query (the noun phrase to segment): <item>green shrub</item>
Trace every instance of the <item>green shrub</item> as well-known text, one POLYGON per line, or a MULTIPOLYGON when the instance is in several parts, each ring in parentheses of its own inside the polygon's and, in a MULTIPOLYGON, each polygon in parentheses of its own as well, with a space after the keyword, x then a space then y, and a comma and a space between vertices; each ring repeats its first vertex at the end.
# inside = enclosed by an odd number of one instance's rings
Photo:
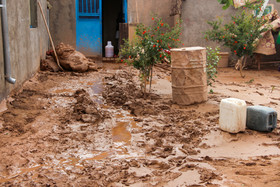
POLYGON ((126 41, 119 54, 121 61, 126 63, 131 64, 140 71, 140 78, 142 82, 142 88, 145 93, 146 91, 146 85, 148 81, 152 82, 152 71, 153 67, 156 63, 160 63, 164 61, 170 62, 171 59, 169 50, 174 47, 177 47, 181 42, 179 38, 181 33, 181 23, 179 20, 174 27, 170 27, 167 23, 164 23, 162 19, 157 17, 153 17, 152 20, 154 21, 153 25, 149 27, 142 24, 138 24, 136 30, 137 39, 133 42, 126 41))
POLYGON ((252 12, 250 12, 243 10, 241 13, 239 12, 231 18, 231 22, 226 24, 222 25, 222 21, 221 19, 214 21, 207 22, 213 28, 205 33, 205 38, 214 41, 218 42, 225 46, 229 47, 232 53, 238 56, 239 58, 243 56, 251 56, 255 50, 257 45, 256 46, 256 41, 262 37, 262 33, 269 29, 263 27, 267 20, 257 18, 253 16, 252 12))
POLYGON ((220 55, 220 49, 217 47, 213 49, 214 48, 208 47, 207 48, 207 60, 206 64, 207 80, 207 84, 208 86, 212 86, 212 83, 216 81, 215 80, 217 73, 217 63, 219 62, 220 58, 219 53, 220 55))

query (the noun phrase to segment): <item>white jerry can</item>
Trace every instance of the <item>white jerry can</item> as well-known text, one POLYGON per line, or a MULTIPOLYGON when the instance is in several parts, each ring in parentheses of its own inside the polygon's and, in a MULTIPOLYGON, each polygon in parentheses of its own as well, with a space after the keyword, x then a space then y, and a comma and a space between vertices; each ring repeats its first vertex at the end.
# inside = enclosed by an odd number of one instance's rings
POLYGON ((225 99, 222 99, 220 105, 220 112, 219 125, 222 130, 232 133, 237 133, 241 131, 245 131, 246 125, 247 106, 245 101, 243 100, 238 99, 234 98, 229 98, 225 99))
POLYGON ((112 58, 114 55, 114 45, 113 47, 111 41, 108 41, 106 46, 105 47, 105 57, 110 58, 112 58))

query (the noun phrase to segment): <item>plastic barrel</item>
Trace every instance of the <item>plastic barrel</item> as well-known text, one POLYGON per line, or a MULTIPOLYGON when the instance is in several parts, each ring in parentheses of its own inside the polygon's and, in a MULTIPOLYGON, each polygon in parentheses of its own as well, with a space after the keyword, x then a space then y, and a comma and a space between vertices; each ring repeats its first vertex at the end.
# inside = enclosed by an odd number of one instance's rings
POLYGON ((277 112, 273 109, 268 107, 262 106, 249 106, 247 109, 247 117, 246 124, 247 128, 258 131, 265 132, 270 132, 277 127, 277 112))
POLYGON ((172 83, 172 94, 173 102, 180 105, 189 105, 203 102, 207 101, 207 88, 206 65, 206 48, 200 47, 190 47, 188 48, 182 48, 172 49, 171 51, 172 83))

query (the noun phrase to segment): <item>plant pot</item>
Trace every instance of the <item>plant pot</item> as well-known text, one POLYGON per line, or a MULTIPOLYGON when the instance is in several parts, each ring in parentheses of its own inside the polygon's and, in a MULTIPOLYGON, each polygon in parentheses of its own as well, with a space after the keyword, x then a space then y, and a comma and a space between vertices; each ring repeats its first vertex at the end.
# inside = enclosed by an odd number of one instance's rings
POLYGON ((218 61, 217 67, 220 68, 228 67, 229 55, 229 53, 227 52, 220 52, 219 54, 220 58, 219 63, 218 61))

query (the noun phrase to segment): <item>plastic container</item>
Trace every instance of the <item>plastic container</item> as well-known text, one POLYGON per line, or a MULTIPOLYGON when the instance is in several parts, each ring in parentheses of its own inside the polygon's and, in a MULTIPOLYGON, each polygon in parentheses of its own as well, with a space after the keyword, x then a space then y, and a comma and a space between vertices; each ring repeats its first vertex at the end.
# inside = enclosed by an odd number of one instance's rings
POLYGON ((179 105, 189 105, 197 103, 205 102, 207 99, 207 89, 206 66, 206 48, 200 47, 190 47, 184 48, 171 49, 171 58, 172 74, 172 92, 173 102, 179 105))
POLYGON ((247 128, 258 131, 266 132, 270 132, 277 127, 277 112, 273 109, 268 107, 262 106, 249 106, 247 109, 247 117, 246 124, 247 128))
POLYGON ((232 133, 237 133, 241 131, 245 131, 246 125, 246 118, 247 110, 246 102, 242 100, 234 98, 229 98, 225 99, 222 99, 220 105, 220 112, 219 125, 222 130, 232 133))
POLYGON ((114 55, 114 45, 113 47, 111 41, 108 41, 107 44, 107 46, 105 46, 105 57, 110 58, 112 58, 114 55))

